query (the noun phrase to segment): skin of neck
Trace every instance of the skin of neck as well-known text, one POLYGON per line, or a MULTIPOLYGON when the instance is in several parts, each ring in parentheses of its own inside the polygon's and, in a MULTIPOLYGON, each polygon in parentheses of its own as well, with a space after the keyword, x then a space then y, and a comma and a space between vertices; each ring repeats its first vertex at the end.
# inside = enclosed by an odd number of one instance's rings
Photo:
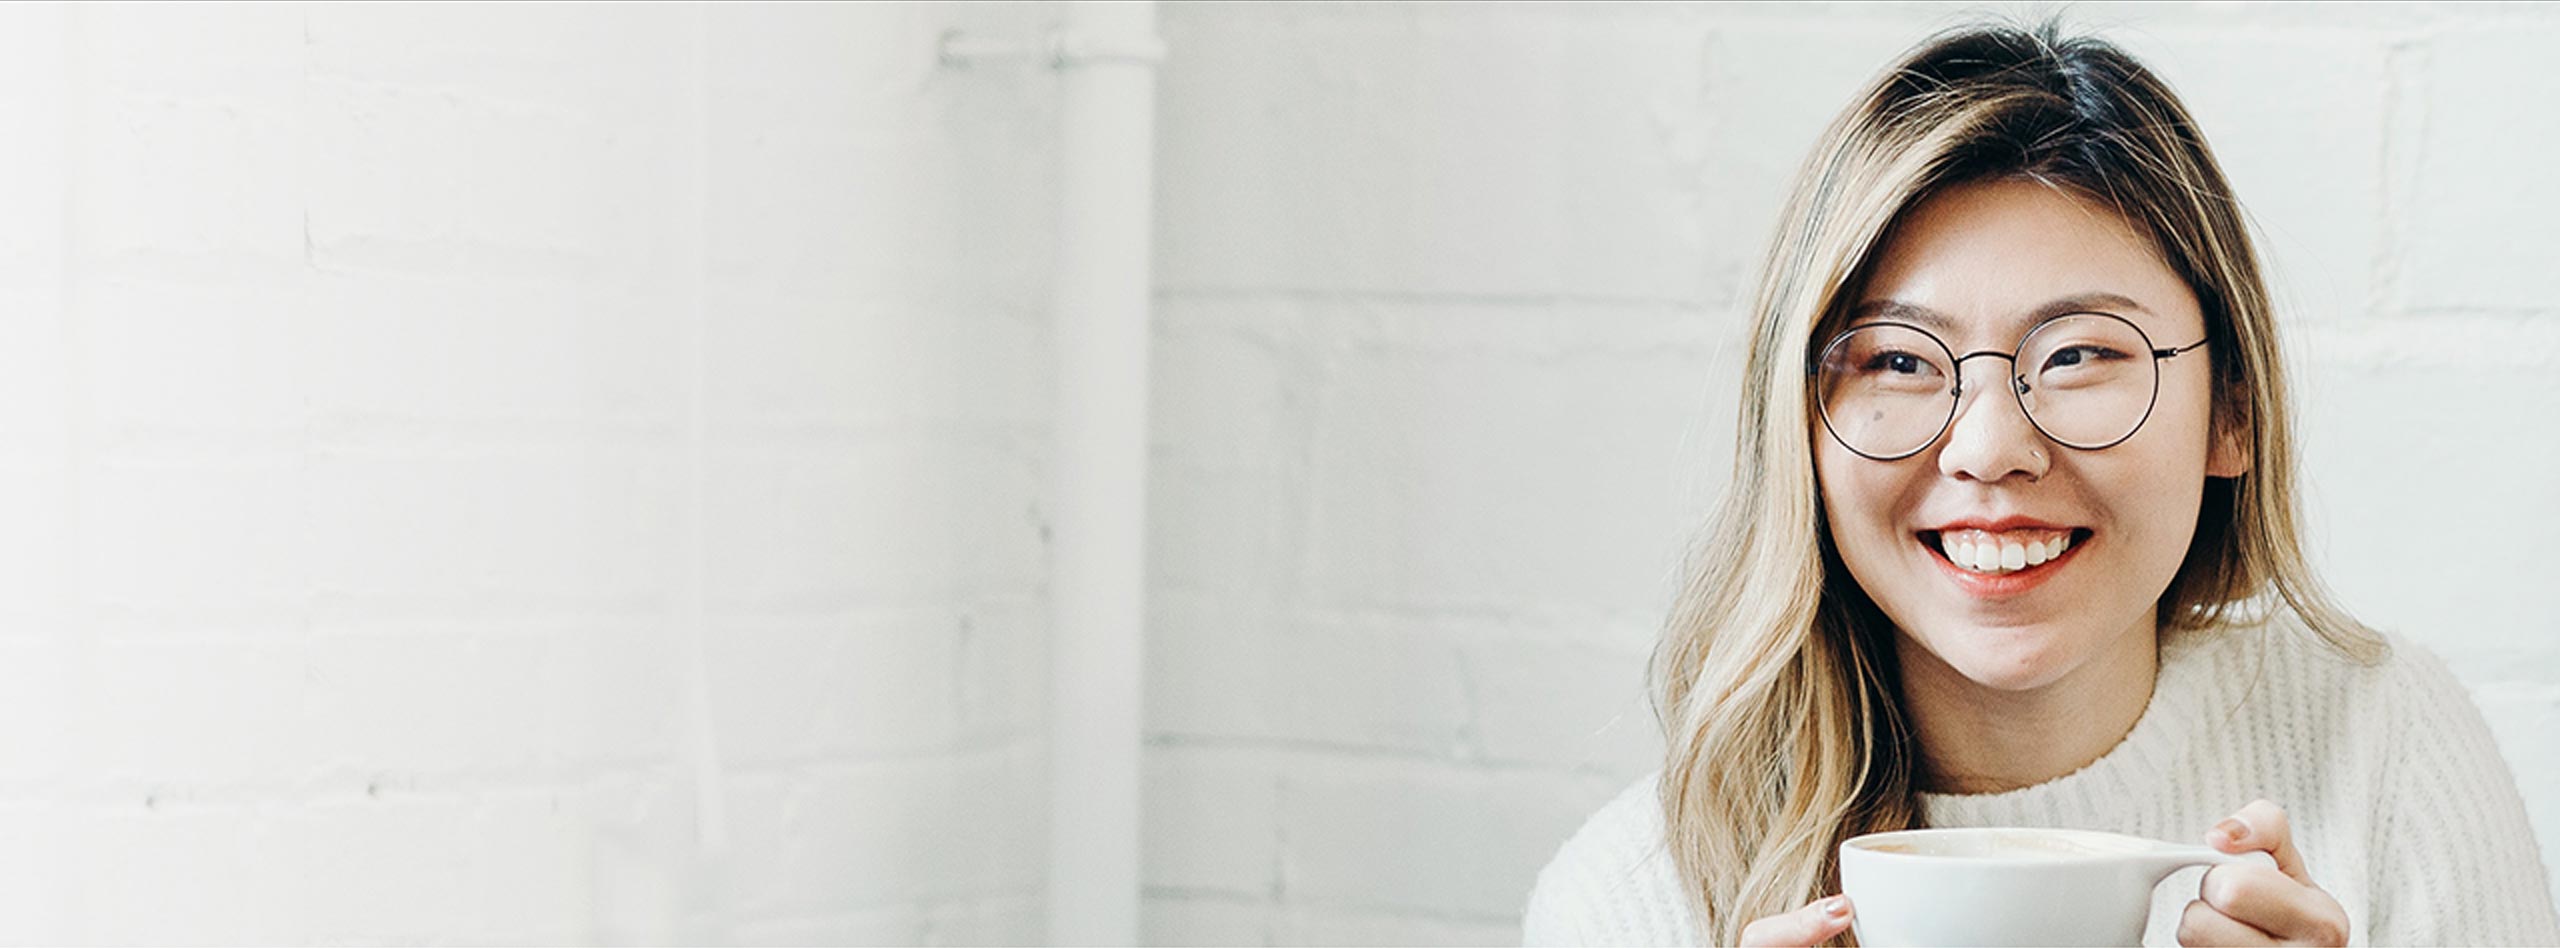
POLYGON ((1941 794, 1999 793, 2040 784, 2074 772, 2098 760, 2122 741, 2147 709, 2158 674, 2157 606, 2060 679, 2033 689, 2006 692, 1974 682, 1905 635, 1895 634, 1905 708, 1921 750, 1921 790, 1941 794))

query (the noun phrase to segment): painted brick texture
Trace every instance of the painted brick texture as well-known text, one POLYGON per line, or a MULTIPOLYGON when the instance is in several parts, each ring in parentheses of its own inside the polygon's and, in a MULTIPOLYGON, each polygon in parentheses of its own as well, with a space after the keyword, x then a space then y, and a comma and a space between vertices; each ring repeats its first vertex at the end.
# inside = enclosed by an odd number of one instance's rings
MULTIPOLYGON (((1642 672, 1678 552, 1725 481, 1742 350, 1738 314, 1790 174, 1822 126, 1887 58, 1969 11, 1961 6, 1398 4, 1168 4, 1161 114, 1146 932, 1155 943, 1474 943, 1510 941, 1533 874, 1589 809, 1659 760, 1642 672)), ((2538 285, 2555 254, 2549 177, 2533 170, 2555 142, 2542 50, 2560 21, 2552 7, 2080 5, 2069 16, 2141 54, 2188 99, 2259 228, 2292 346, 2314 555, 2357 613, 2444 655, 2475 691, 2528 798, 2547 860, 2560 859, 2559 616, 2555 563, 2535 539, 2560 519, 2560 312, 2538 285)))
MULTIPOLYGON (((1026 943, 1043 940, 1049 263, 1055 250, 1056 76, 1033 65, 939 66, 944 31, 1032 37, 1057 19, 1049 3, 863 5, 0 6, 0 120, 19 133, 0 181, 0 864, 0 942, 1026 943)), ((1162 24, 1143 885, 1147 941, 1220 944, 1505 943, 1535 870, 1579 820, 1659 754, 1640 676, 1677 554, 1724 482, 1741 350, 1736 313, 1790 169, 1866 73, 1964 7, 1165 3, 1162 24)), ((2297 360, 2312 531, 2326 574, 2359 612, 2442 653, 2473 687, 2526 791, 2547 854, 2560 854, 2560 585, 2535 530, 2560 521, 2560 311, 2538 289, 2557 197, 2535 163, 2560 145, 2540 56, 2560 22, 2551 8, 2362 5, 2325 9, 2087 4, 2074 10, 2150 59, 2190 99, 2265 235, 2297 360)))
POLYGON ((0 194, 0 739, 0 942, 1021 943, 1040 939, 1042 585, 1038 484, 1046 441, 1041 320, 1054 198, 1055 79, 1037 70, 947 73, 934 53, 945 29, 1030 34, 1054 18, 1047 5, 16 5, 0 11, 0 117, 15 131, 0 194))

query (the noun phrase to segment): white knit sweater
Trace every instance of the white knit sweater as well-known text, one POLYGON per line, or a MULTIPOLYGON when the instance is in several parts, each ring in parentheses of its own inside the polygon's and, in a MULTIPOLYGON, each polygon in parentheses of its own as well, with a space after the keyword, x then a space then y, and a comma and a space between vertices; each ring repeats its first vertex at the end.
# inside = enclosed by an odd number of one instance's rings
MULTIPOLYGON (((1926 821, 1935 826, 2015 825, 2085 828, 2202 844, 2205 830, 2253 799, 2266 798, 2286 808, 2296 843, 2314 880, 2345 906, 2354 944, 2560 944, 2560 922, 2521 798, 2477 708, 2437 658, 2402 640, 2380 667, 2362 667, 2327 650, 2292 620, 2165 642, 2154 698, 2120 745, 2082 770, 2039 785, 1993 795, 1922 795, 1926 821)), ((1655 775, 1639 781, 1593 815, 1540 873, 1523 919, 1526 944, 1700 945, 1703 937, 1667 849, 1655 775)), ((2157 889, 2145 944, 2174 944, 2177 917, 2196 895, 2203 868, 2183 870, 2157 889)))

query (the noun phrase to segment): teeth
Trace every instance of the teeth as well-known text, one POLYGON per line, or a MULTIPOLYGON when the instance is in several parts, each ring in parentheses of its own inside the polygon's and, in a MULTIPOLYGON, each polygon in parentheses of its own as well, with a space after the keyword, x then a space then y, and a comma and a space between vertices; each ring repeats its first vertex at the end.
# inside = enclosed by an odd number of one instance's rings
POLYGON ((2061 556, 2069 547, 2069 532, 2037 531, 2020 531, 2005 535, 1995 535, 1976 530, 1943 532, 1939 542, 1949 560, 1972 571, 1984 573, 2012 572, 2050 561, 2061 556))

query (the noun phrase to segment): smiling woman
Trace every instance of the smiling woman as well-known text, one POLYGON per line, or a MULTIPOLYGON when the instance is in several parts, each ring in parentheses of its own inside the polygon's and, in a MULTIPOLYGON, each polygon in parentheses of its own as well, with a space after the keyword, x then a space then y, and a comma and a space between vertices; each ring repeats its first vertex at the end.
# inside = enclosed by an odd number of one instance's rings
POLYGON ((2300 552, 2285 385, 2273 313, 2238 204, 2194 123, 2168 88, 2117 48, 2047 26, 1966 28, 1933 39, 1887 70, 1821 140, 1788 205, 1758 292, 1733 481, 1653 665, 1668 747, 1666 764, 1595 815, 1542 873, 1523 926, 1529 942, 1808 944, 1849 937, 1857 906, 1837 895, 1839 844, 1855 835, 1923 826, 2058 825, 2264 852, 2270 865, 2230 864, 2156 894, 2153 929, 2185 943, 2560 943, 2521 799, 2476 710, 2439 661, 2361 625, 2331 603, 2300 552))
MULTIPOLYGON (((2151 691, 2159 599, 2191 547, 2206 482, 2245 474, 2249 458, 2238 425, 2213 431, 2210 367, 2203 357, 2157 363, 2149 338, 2202 339, 2206 333, 2194 292, 2120 219, 2052 183, 2014 177, 1956 186, 1918 205, 1890 238, 1864 285, 1862 311, 1889 300, 1900 310, 1932 313, 1960 347, 2010 360, 1975 362, 1976 386, 1955 383, 1965 361, 1932 354, 1916 361, 1927 382, 1890 381, 1896 389, 1929 389, 1931 398, 1862 394, 1864 365, 1825 359, 1816 388, 1827 419, 1839 405, 1888 404, 1871 414, 1928 414, 1927 437, 1896 461, 1881 461, 1843 436, 1815 439, 1815 458, 1833 547, 1856 583, 1895 626, 1903 697, 1919 722, 1949 724, 1990 707, 2009 720, 2030 700, 2096 725, 2039 735, 2026 746, 1967 747, 1982 721, 1953 727, 1921 748, 1941 782, 1960 788, 2007 789, 2097 758, 2138 718, 2151 691), (2084 313, 2094 295, 2112 301, 2119 313, 2084 313), (2056 307, 2065 310, 2027 329, 2019 324, 2056 307), (1961 747, 1972 760, 1949 759, 1961 747)), ((1841 332, 1841 338, 1919 331, 1866 319, 1841 332)))

